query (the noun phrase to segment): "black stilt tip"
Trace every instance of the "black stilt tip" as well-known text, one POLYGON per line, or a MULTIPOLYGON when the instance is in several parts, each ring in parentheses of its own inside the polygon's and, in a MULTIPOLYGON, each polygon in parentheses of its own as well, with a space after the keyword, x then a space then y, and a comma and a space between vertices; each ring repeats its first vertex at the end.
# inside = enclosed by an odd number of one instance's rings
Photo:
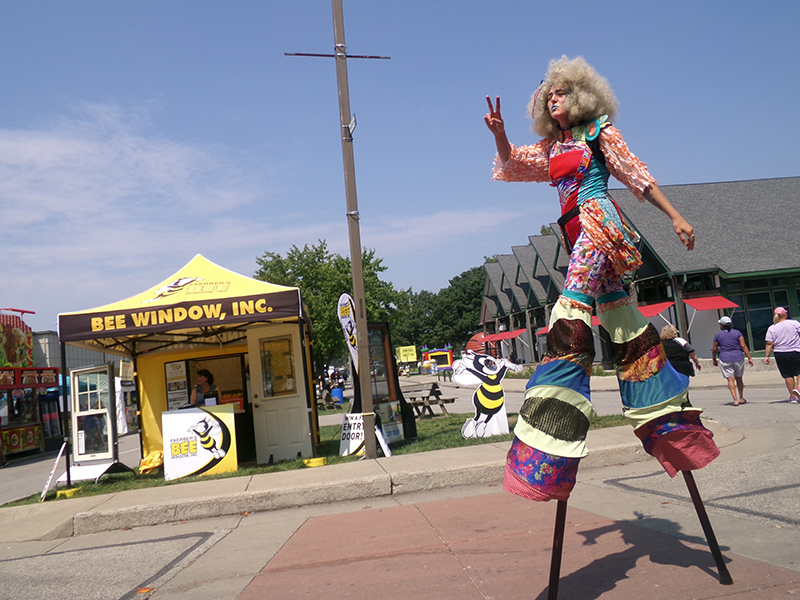
POLYGON ((553 544, 547 600, 557 600, 560 575, 560 571, 563 548, 563 544, 567 507, 567 500, 558 500, 555 523, 553 544))
POLYGON ((704 532, 711 552, 718 570, 720 584, 725 585, 733 585, 732 577, 726 567, 724 559, 712 528, 711 524, 692 474, 690 471, 682 471, 683 475, 694 506, 704 532))

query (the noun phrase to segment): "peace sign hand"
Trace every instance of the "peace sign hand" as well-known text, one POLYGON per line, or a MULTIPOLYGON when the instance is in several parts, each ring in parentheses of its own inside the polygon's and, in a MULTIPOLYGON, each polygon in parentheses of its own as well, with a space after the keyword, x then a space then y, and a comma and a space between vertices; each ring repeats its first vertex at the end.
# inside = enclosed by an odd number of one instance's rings
POLYGON ((504 134, 504 123, 500 109, 500 99, 498 95, 496 98, 496 105, 493 106, 492 102, 489 96, 487 94, 486 99, 489 108, 489 112, 485 115, 484 120, 490 131, 496 136, 500 134, 504 134))

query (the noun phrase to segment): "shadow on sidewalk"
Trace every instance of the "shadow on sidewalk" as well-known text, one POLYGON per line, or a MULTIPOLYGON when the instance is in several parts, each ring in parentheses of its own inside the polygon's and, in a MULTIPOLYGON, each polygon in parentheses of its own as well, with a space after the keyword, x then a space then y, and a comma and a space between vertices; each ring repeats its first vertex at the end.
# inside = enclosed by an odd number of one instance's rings
MULTIPOLYGON (((713 579, 719 579, 711 552, 705 548, 695 548, 670 535, 653 535, 653 531, 665 532, 670 531, 680 535, 681 526, 673 521, 651 517, 645 518, 638 514, 641 519, 637 525, 624 522, 617 522, 594 529, 574 532, 572 543, 568 546, 565 539, 564 553, 565 565, 571 563, 569 553, 574 553, 576 558, 589 552, 596 556, 598 550, 589 550, 590 546, 609 545, 611 550, 620 543, 627 545, 626 549, 595 558, 585 566, 561 578, 559 584, 559 600, 597 600, 627 580, 631 571, 637 569, 637 586, 644 590, 651 582, 647 581, 643 587, 642 577, 653 580, 652 585, 672 592, 675 598, 685 597, 692 585, 685 578, 666 577, 663 570, 653 569, 649 565, 673 566, 684 569, 699 569, 713 579), (578 544, 574 536, 575 532, 584 538, 583 544, 578 544)), ((705 539, 682 536, 689 543, 705 546, 705 539)), ((535 600, 547 600, 548 592, 546 587, 535 600)))
MULTIPOLYGON (((705 546, 706 540, 692 536, 688 538, 680 534, 681 526, 675 521, 637 515, 640 519, 637 525, 624 522, 618 522, 593 529, 574 532, 584 538, 583 544, 577 545, 575 539, 568 547, 565 541, 564 552, 565 564, 569 564, 569 552, 575 553, 576 557, 589 552, 596 556, 597 550, 588 547, 608 545, 610 550, 622 543, 628 547, 624 550, 610 553, 594 559, 585 566, 561 578, 558 585, 559 600, 596 600, 630 578, 627 574, 637 568, 637 586, 642 587, 641 575, 650 571, 654 586, 671 591, 675 598, 683 598, 692 586, 687 578, 666 577, 663 570, 649 568, 650 564, 677 567, 684 569, 699 569, 713 579, 719 579, 711 552, 704 548, 694 548, 685 542, 705 546), (668 535, 653 535, 653 531, 670 532, 683 537, 684 541, 668 535)), ((535 600, 547 600, 548 589, 544 588, 535 600)))

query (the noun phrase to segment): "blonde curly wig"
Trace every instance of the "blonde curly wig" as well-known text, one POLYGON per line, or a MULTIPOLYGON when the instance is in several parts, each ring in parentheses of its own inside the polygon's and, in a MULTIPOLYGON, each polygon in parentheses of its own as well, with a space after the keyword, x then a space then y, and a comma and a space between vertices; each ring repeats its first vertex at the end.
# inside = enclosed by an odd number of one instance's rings
POLYGON ((559 123, 551 117, 547 108, 547 97, 552 86, 557 85, 563 87, 567 93, 566 108, 569 112, 571 123, 586 122, 607 114, 610 120, 615 118, 618 105, 616 97, 607 80, 596 72, 582 57, 570 59, 565 55, 558 59, 554 59, 550 63, 544 80, 532 97, 528 107, 528 113, 533 119, 532 132, 547 138, 554 138, 560 135, 559 123))

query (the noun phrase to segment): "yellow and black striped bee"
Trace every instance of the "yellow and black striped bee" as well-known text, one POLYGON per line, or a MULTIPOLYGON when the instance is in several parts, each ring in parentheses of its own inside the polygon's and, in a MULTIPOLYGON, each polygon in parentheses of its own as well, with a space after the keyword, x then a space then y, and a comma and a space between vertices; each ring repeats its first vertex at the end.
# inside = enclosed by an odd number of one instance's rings
POLYGON ((191 427, 189 431, 196 434, 199 438, 200 443, 203 448, 212 453, 215 459, 220 459, 224 457, 226 453, 223 448, 218 448, 216 440, 212 436, 219 433, 220 429, 217 424, 212 422, 210 418, 206 417, 191 427))
MULTIPOLYGON (((467 420, 462 429, 462 436, 467 437, 485 437, 487 433, 487 427, 494 416, 504 408, 504 393, 501 382, 508 369, 519 370, 518 366, 504 359, 497 359, 487 355, 479 354, 468 351, 464 358, 458 360, 454 365, 454 378, 465 385, 471 379, 480 386, 473 392, 473 404, 475 408, 475 417, 467 420)), ((498 433, 504 433, 508 431, 506 422, 505 427, 501 427, 498 433)), ((487 435, 496 435, 494 432, 487 435)))

